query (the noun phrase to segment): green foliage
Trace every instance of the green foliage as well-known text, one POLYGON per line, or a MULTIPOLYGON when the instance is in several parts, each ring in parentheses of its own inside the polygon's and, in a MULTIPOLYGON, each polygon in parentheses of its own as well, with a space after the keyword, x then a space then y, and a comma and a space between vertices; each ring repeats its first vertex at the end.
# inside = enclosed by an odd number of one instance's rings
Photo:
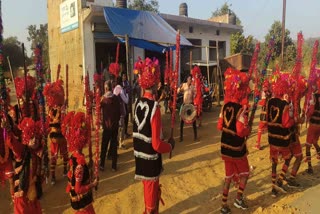
POLYGON ((48 36, 48 25, 46 24, 40 24, 39 28, 38 29, 36 25, 31 25, 27 28, 29 36, 27 38, 31 43, 31 50, 33 50, 35 49, 37 44, 41 44, 42 45, 43 57, 43 66, 45 70, 49 65, 49 55, 48 36))
POLYGON ((131 1, 129 0, 128 8, 130 9, 137 10, 149 11, 158 13, 159 4, 157 0, 135 0, 131 1))
MULTIPOLYGON (((23 44, 19 41, 18 41, 17 37, 9 37, 3 40, 3 44, 4 62, 4 68, 7 72, 9 70, 9 66, 8 64, 7 57, 9 57, 11 65, 13 71, 20 67, 23 67, 24 63, 24 57, 22 52, 22 48, 21 44, 23 44)), ((30 62, 30 58, 29 60, 26 56, 26 63, 29 64, 30 62)))
MULTIPOLYGON (((282 26, 280 21, 275 21, 272 25, 269 31, 265 37, 265 42, 261 45, 260 58, 260 65, 262 65, 264 59, 268 52, 267 47, 270 40, 273 36, 275 44, 274 45, 274 49, 269 65, 273 68, 278 65, 280 66, 281 60, 281 56, 282 34, 282 26)), ((284 64, 283 69, 289 70, 290 69, 294 66, 296 54, 296 46, 290 36, 290 31, 286 29, 285 32, 284 56, 284 64)))
MULTIPOLYGON (((311 62, 312 58, 313 47, 314 43, 316 40, 320 40, 320 38, 309 38, 304 41, 303 50, 303 69, 302 73, 306 76, 308 76, 310 71, 311 62)), ((320 52, 318 52, 317 57, 318 61, 318 65, 320 61, 320 52)))
POLYGON ((236 33, 231 35, 230 43, 231 55, 234 54, 240 53, 245 54, 251 54, 254 52, 255 44, 254 46, 253 36, 249 35, 248 37, 245 37, 242 32, 238 32, 236 33))
POLYGON ((212 12, 212 16, 210 17, 215 17, 224 15, 228 14, 233 15, 236 17, 236 23, 239 27, 241 25, 241 21, 238 17, 233 10, 230 9, 230 6, 232 6, 227 4, 227 3, 224 3, 221 7, 216 9, 216 11, 212 12))

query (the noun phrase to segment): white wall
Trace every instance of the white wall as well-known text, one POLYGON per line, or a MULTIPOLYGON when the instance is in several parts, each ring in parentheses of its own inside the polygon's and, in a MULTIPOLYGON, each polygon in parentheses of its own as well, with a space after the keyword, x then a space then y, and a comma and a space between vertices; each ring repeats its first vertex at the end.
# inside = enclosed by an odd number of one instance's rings
POLYGON ((135 63, 138 59, 138 57, 141 57, 143 60, 145 57, 145 53, 144 49, 136 47, 134 47, 133 50, 133 54, 132 59, 133 57, 133 63, 135 63))
POLYGON ((94 37, 93 33, 91 29, 91 23, 87 20, 83 25, 83 32, 84 46, 83 73, 83 77, 85 77, 87 71, 89 71, 89 78, 91 90, 93 87, 93 75, 96 70, 95 49, 94 37))
POLYGON ((111 0, 94 0, 94 2, 87 2, 88 7, 90 5, 107 6, 112 7, 113 5, 113 1, 111 0))
MULTIPOLYGON (((225 41, 226 43, 226 56, 230 56, 230 36, 231 34, 227 32, 222 29, 220 29, 220 34, 216 36, 216 30, 218 30, 218 28, 209 28, 192 26, 193 28, 193 33, 189 33, 189 25, 177 25, 178 29, 180 29, 181 34, 188 39, 201 39, 202 41, 202 46, 209 46, 209 41, 225 41)), ((206 48, 202 48, 202 60, 206 60, 206 48)))

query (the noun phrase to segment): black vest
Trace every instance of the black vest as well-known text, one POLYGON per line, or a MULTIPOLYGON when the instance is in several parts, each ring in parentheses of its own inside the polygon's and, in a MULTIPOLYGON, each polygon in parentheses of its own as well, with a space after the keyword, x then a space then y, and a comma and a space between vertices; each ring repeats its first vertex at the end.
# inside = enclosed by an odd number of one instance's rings
POLYGON ((161 154, 158 153, 153 149, 151 140, 152 136, 151 119, 153 116, 157 107, 157 102, 150 100, 146 98, 140 98, 136 103, 134 113, 133 133, 134 153, 136 166, 135 173, 135 179, 152 180, 157 179, 162 171, 162 161, 161 154))
POLYGON ((60 124, 61 118, 61 110, 56 108, 51 108, 49 111, 52 115, 53 118, 50 118, 49 127, 50 127, 49 138, 64 138, 61 131, 61 122, 60 124))
POLYGON ((288 107, 288 103, 284 100, 277 98, 272 98, 268 101, 267 106, 268 130, 268 140, 271 145, 279 147, 288 147, 292 139, 290 128, 284 128, 282 125, 282 118, 283 112, 286 107, 288 107))
POLYGON ((35 154, 26 146, 25 145, 23 152, 21 161, 16 161, 15 165, 15 169, 18 173, 13 175, 14 186, 14 190, 15 194, 17 192, 24 191, 24 194, 27 195, 29 190, 30 184, 29 186, 30 174, 31 172, 36 174, 35 188, 36 192, 36 198, 39 199, 41 198, 43 193, 42 186, 42 180, 40 176, 41 164, 41 158, 39 157, 35 154), (18 182, 15 181, 20 181, 18 182))
MULTIPOLYGON (((71 200, 70 198, 71 205, 74 210, 78 210, 84 208, 93 202, 93 197, 91 188, 87 193, 79 194, 79 195, 74 191, 76 181, 75 179, 75 175, 74 173, 78 164, 77 162, 77 158, 71 156, 72 164, 72 169, 69 169, 73 171, 71 179, 69 177, 69 181, 71 185, 71 188, 69 193, 71 200), (76 200, 74 199, 79 198, 76 200)), ((89 170, 88 166, 86 164, 81 166, 83 166, 83 178, 81 184, 82 185, 87 185, 90 183, 90 179, 89 170)))
POLYGON ((313 115, 312 113, 310 120, 308 121, 312 124, 315 124, 320 125, 320 104, 319 102, 320 94, 316 93, 318 94, 314 94, 315 103, 314 110, 313 115))
POLYGON ((223 129, 221 139, 221 154, 228 157, 235 158, 239 158, 244 157, 247 153, 247 148, 245 142, 245 138, 240 137, 236 134, 237 132, 236 127, 237 117, 242 107, 240 104, 231 102, 229 102, 224 105, 222 109, 223 123, 223 129))

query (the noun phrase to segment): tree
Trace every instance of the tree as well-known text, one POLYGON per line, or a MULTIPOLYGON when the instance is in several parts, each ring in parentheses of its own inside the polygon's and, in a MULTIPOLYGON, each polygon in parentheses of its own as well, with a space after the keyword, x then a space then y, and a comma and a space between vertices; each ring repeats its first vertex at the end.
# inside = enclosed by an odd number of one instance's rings
MULTIPOLYGON (((24 56, 23 56, 21 43, 22 42, 18 41, 17 37, 9 37, 3 40, 3 45, 4 61, 4 68, 7 72, 9 70, 9 66, 8 63, 7 58, 9 55, 10 61, 10 63, 13 71, 20 67, 23 67, 24 63, 24 56)), ((29 60, 26 56, 25 59, 27 64, 28 64, 29 60)))
POLYGON ((248 37, 245 37, 242 32, 238 32, 231 35, 230 44, 231 54, 242 53, 248 54, 252 54, 254 52, 254 48, 255 48, 253 36, 249 35, 248 37))
MULTIPOLYGON (((254 49, 253 38, 252 36, 245 37, 242 32, 238 32, 236 33, 231 35, 230 46, 231 44, 231 54, 242 53, 253 53, 254 49)), ((216 17, 228 14, 236 17, 236 23, 239 27, 241 24, 241 22, 237 15, 230 8, 231 5, 229 5, 226 3, 224 3, 221 7, 216 9, 216 11, 212 12, 212 16, 210 17, 216 17)))
POLYGON ((227 3, 225 3, 220 7, 222 8, 217 8, 216 11, 212 12, 212 16, 210 17, 215 17, 224 15, 228 14, 230 15, 234 15, 236 18, 236 24, 240 26, 241 25, 241 21, 238 17, 233 10, 230 9, 230 6, 232 6, 227 4, 227 3))
MULTIPOLYGON (((320 37, 316 38, 309 38, 304 41, 303 50, 303 68, 304 66, 302 73, 307 76, 309 76, 310 67, 312 58, 312 55, 314 43, 316 40, 320 40, 320 37)), ((318 52, 317 57, 319 63, 320 61, 320 52, 318 52)))
POLYGON ((49 55, 48 36, 48 25, 46 24, 40 24, 39 29, 38 29, 36 25, 31 25, 27 28, 29 36, 27 38, 31 43, 31 50, 33 50, 35 49, 37 44, 38 44, 42 45, 43 65, 45 70, 49 65, 49 55))
MULTIPOLYGON (((276 21, 272 24, 271 28, 268 33, 265 37, 265 44, 262 49, 261 52, 260 56, 264 57, 267 53, 267 48, 266 48, 271 38, 273 37, 274 39, 275 44, 274 45, 274 49, 271 60, 273 61, 273 65, 278 64, 280 64, 281 56, 282 35, 282 26, 280 21, 276 21)), ((295 61, 296 53, 296 47, 291 37, 290 36, 290 31, 286 29, 285 31, 284 58, 284 64, 283 68, 287 68, 286 69, 290 68, 294 65, 295 61)))
POLYGON ((133 0, 132 2, 129 0, 129 9, 138 10, 149 11, 158 13, 159 4, 157 0, 133 0))

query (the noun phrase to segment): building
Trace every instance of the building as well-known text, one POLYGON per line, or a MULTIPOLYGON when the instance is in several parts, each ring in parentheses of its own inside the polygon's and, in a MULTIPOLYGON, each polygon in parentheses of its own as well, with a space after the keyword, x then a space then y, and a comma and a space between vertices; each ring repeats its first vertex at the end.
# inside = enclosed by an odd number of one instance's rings
MULTIPOLYGON (((49 51, 50 65, 52 73, 52 78, 56 79, 56 73, 55 71, 59 64, 64 68, 67 63, 69 67, 69 108, 74 109, 83 108, 84 92, 83 82, 86 71, 90 72, 90 82, 93 83, 93 72, 98 71, 103 71, 109 64, 115 60, 116 46, 118 41, 111 32, 104 17, 103 11, 103 7, 108 6, 114 6, 112 0, 68 0, 62 1, 52 0, 48 0, 48 23, 49 51)), ((160 14, 175 30, 179 29, 182 35, 188 39, 194 46, 192 49, 192 60, 196 60, 204 62, 217 60, 217 53, 220 59, 230 54, 230 35, 235 32, 241 31, 242 27, 229 23, 220 23, 208 20, 203 20, 191 18, 187 16, 187 4, 180 4, 180 15, 160 14), (214 47, 218 47, 218 53, 214 47)), ((130 57, 129 61, 131 65, 138 57, 155 56, 161 60, 165 60, 165 54, 154 52, 134 47, 130 47, 130 57)), ((189 50, 186 49, 181 51, 181 66, 182 72, 187 72, 191 69, 187 64, 190 58, 189 50)), ((124 44, 121 44, 119 62, 125 71, 126 59, 126 52, 124 44)), ((126 7, 126 1, 118 1, 116 5, 126 7)), ((61 75, 62 79, 65 80, 65 72, 62 68, 61 75)))

